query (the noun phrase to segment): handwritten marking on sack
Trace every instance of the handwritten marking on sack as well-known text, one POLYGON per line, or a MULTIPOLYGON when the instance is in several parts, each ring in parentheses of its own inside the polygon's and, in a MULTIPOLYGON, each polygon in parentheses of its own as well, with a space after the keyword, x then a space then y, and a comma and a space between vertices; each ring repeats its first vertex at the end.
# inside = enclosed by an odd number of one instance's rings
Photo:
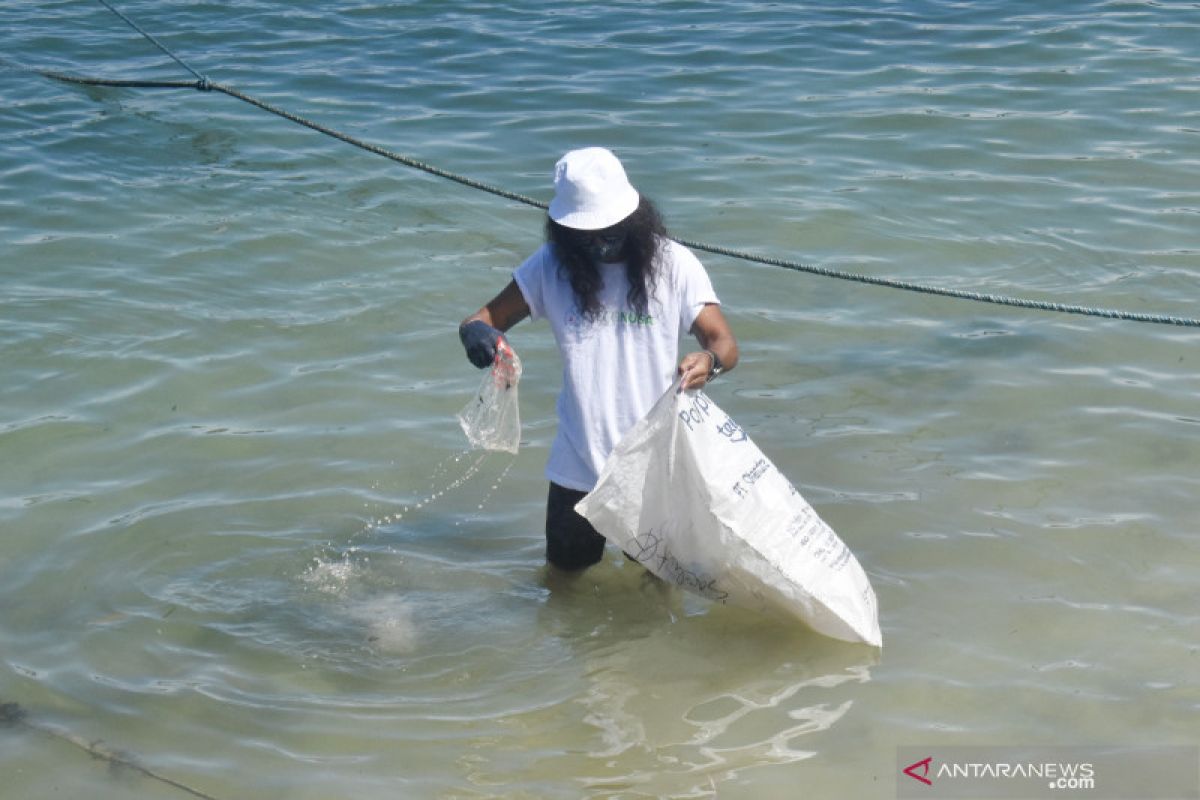
POLYGON ((634 538, 629 552, 638 562, 647 566, 657 575, 681 587, 695 592, 716 602, 725 603, 729 593, 716 588, 717 578, 701 576, 685 567, 670 551, 664 538, 652 528, 634 538))

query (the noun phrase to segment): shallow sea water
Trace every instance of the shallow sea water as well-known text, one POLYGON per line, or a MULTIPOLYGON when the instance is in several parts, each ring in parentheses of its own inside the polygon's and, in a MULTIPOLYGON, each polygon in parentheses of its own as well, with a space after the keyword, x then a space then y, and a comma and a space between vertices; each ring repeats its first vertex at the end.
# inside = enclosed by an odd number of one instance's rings
MULTIPOLYGON (((456 322, 493 294, 540 239, 540 212, 397 166, 213 93, 67 88, 20 66, 110 77, 189 77, 99 4, 16 0, 0 10, 0 702, 20 702, 31 724, 0 728, 0 797, 181 797, 178 788, 89 757, 77 743, 95 742, 213 798, 894 797, 897 746, 1198 743, 1200 336, 1195 330, 1010 309, 862 286, 714 256, 703 257, 742 345, 742 365, 710 390, 853 548, 878 592, 885 646, 878 652, 665 590, 615 554, 573 582, 556 579, 542 567, 543 464, 552 438, 559 363, 547 328, 524 323, 511 338, 522 359, 523 450, 515 456, 469 452, 454 416, 479 383, 455 336, 456 322)), ((555 158, 576 145, 612 146, 679 236, 865 274, 1132 311, 1195 316, 1200 260, 1200 6, 1194 3, 867 3, 815 6, 720 2, 561 4, 169 3, 130 0, 118 6, 209 77, 390 149, 544 200, 555 158)))

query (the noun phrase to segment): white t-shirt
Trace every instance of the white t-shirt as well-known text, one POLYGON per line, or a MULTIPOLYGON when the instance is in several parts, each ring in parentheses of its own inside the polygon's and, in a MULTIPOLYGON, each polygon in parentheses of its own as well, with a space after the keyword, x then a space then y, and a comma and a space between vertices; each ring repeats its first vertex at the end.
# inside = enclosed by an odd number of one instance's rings
POLYGON ((648 300, 647 314, 640 314, 627 303, 628 284, 624 263, 600 265, 604 284, 598 295, 602 310, 586 320, 578 307, 569 280, 562 274, 552 246, 546 243, 513 273, 534 320, 545 318, 549 322, 564 362, 562 388, 557 401, 559 424, 545 473, 552 482, 571 489, 591 491, 607 458, 624 433, 643 417, 675 379, 681 335, 686 335, 705 304, 719 303, 706 271, 692 252, 674 241, 666 241, 659 259, 657 285, 648 300))

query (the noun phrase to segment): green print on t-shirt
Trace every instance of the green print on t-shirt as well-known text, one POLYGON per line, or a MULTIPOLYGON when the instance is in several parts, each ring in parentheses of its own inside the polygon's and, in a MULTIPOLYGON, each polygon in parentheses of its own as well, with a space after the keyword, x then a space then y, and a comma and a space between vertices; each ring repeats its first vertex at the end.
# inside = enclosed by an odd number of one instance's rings
POLYGON ((617 322, 642 326, 649 326, 654 324, 654 318, 650 315, 632 311, 622 311, 617 312, 617 322))
POLYGON ((617 325, 652 326, 656 324, 655 318, 651 315, 629 310, 619 310, 606 308, 591 314, 582 315, 577 312, 569 315, 565 321, 568 327, 582 328, 603 324, 617 325))

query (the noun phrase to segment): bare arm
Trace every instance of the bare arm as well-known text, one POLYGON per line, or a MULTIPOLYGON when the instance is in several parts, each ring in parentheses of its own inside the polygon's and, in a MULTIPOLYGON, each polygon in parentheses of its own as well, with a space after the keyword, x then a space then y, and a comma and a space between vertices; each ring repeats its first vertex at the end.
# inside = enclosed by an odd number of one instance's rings
POLYGON ((702 350, 685 355, 681 361, 678 370, 683 379, 681 388, 690 389, 702 386, 707 382, 709 374, 714 365, 710 352, 718 358, 725 372, 732 370, 738 362, 738 345, 733 333, 718 304, 712 303, 705 305, 696 318, 691 328, 691 333, 696 336, 702 350))
POLYGON ((513 280, 490 301, 474 314, 463 320, 462 325, 475 320, 480 320, 502 332, 506 331, 530 315, 530 310, 515 280, 513 280))

